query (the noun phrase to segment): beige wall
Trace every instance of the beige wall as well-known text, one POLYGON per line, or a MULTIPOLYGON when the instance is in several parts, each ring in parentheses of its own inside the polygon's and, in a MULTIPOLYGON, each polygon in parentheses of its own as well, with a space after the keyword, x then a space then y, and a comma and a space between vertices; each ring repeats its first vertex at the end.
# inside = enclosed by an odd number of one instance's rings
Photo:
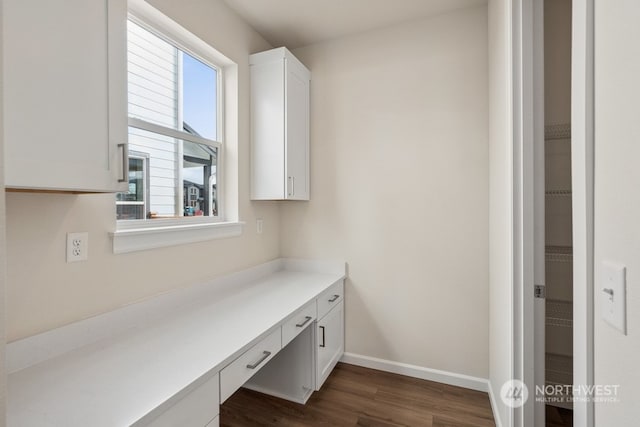
POLYGON ((640 349, 640 195, 638 184, 640 180, 640 122, 638 118, 638 100, 640 96, 640 25, 640 3, 635 0, 615 1, 595 0, 595 250, 595 283, 594 342, 595 384, 620 384, 620 403, 595 405, 596 426, 636 426, 640 417, 640 371, 638 364, 640 349), (603 321, 600 314, 602 297, 601 264, 605 260, 619 262, 627 266, 627 336, 623 335, 603 321))
POLYGON ((307 203, 287 202, 281 208, 281 254, 287 256, 344 258, 349 263, 349 278, 346 289, 346 352, 487 378, 488 372, 488 179, 487 9, 482 6, 298 49, 293 52, 312 70, 311 100, 311 201, 307 203))
POLYGON ((490 384, 497 408, 496 419, 504 426, 511 426, 511 410, 500 400, 500 388, 504 382, 513 378, 513 237, 513 196, 512 73, 511 2, 507 0, 489 0, 489 7, 489 161, 489 225, 490 234, 489 241, 489 350, 490 354, 489 373, 490 384))
POLYGON ((151 0, 152 4, 239 64, 239 199, 240 219, 248 222, 242 237, 121 255, 113 255, 108 232, 115 228, 114 195, 57 195, 14 193, 7 195, 7 277, 7 334, 10 341, 110 310, 202 279, 241 269, 279 257, 279 209, 277 203, 249 201, 249 89, 248 54, 271 47, 220 0, 193 0, 177 2, 168 0, 151 0), (71 231, 89 231, 89 261, 80 263, 65 264, 65 233, 71 231), (264 218, 264 234, 256 235, 255 221, 257 217, 264 218))

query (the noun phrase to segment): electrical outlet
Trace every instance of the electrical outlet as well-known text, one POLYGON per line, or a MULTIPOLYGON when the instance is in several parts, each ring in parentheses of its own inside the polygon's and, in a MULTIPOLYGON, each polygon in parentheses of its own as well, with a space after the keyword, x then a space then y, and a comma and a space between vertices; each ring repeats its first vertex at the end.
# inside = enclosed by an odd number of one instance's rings
POLYGON ((263 219, 257 219, 256 222, 256 228, 257 234, 262 234, 263 232, 263 219))
POLYGON ((66 258, 67 263, 80 261, 84 261, 88 259, 88 232, 78 232, 76 233, 67 233, 66 258))

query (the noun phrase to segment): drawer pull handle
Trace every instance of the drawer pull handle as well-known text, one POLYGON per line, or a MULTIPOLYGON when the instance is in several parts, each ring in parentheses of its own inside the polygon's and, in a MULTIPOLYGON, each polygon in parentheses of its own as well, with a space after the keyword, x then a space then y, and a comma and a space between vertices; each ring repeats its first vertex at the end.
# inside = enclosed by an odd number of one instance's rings
POLYGON ((263 351, 263 355, 262 356, 256 363, 252 364, 248 364, 245 366, 249 369, 254 369, 257 367, 268 358, 271 354, 271 352, 267 351, 263 351))
POLYGON ((305 316, 305 320, 302 323, 296 324, 297 325, 295 326, 300 328, 306 325, 312 318, 311 316, 305 316))
POLYGON ((325 347, 325 328, 324 326, 320 326, 318 327, 322 329, 322 344, 320 344, 320 347, 325 347))
POLYGON ((332 298, 327 301, 329 302, 334 302, 341 296, 337 295, 333 295, 333 297, 332 298))

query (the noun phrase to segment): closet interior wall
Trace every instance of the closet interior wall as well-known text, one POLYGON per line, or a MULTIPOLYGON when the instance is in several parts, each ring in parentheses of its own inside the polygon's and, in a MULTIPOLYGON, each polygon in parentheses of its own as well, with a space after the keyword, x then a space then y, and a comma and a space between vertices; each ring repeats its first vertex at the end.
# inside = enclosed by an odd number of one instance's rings
MULTIPOLYGON (((545 258, 546 282, 546 345, 545 376, 547 385, 564 385, 573 384, 572 373, 573 369, 572 340, 573 333, 572 256, 572 201, 571 176, 571 0, 545 0, 544 9, 545 55, 545 236, 546 254, 545 258)), ((568 408, 573 406, 567 402, 559 402, 552 405, 568 408)))

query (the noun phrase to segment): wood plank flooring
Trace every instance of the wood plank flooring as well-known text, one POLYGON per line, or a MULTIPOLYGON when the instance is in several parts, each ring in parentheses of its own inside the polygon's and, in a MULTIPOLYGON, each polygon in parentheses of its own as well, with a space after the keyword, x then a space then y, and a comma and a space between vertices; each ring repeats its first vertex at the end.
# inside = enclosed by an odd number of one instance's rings
POLYGON ((380 427, 415 426, 426 427, 490 427, 495 425, 487 393, 447 385, 340 363, 336 367, 319 392, 313 394, 305 406, 241 388, 221 406, 221 427, 253 426, 357 426, 380 427))
POLYGON ((559 408, 550 405, 546 405, 546 427, 573 427, 573 411, 569 409, 559 408))

